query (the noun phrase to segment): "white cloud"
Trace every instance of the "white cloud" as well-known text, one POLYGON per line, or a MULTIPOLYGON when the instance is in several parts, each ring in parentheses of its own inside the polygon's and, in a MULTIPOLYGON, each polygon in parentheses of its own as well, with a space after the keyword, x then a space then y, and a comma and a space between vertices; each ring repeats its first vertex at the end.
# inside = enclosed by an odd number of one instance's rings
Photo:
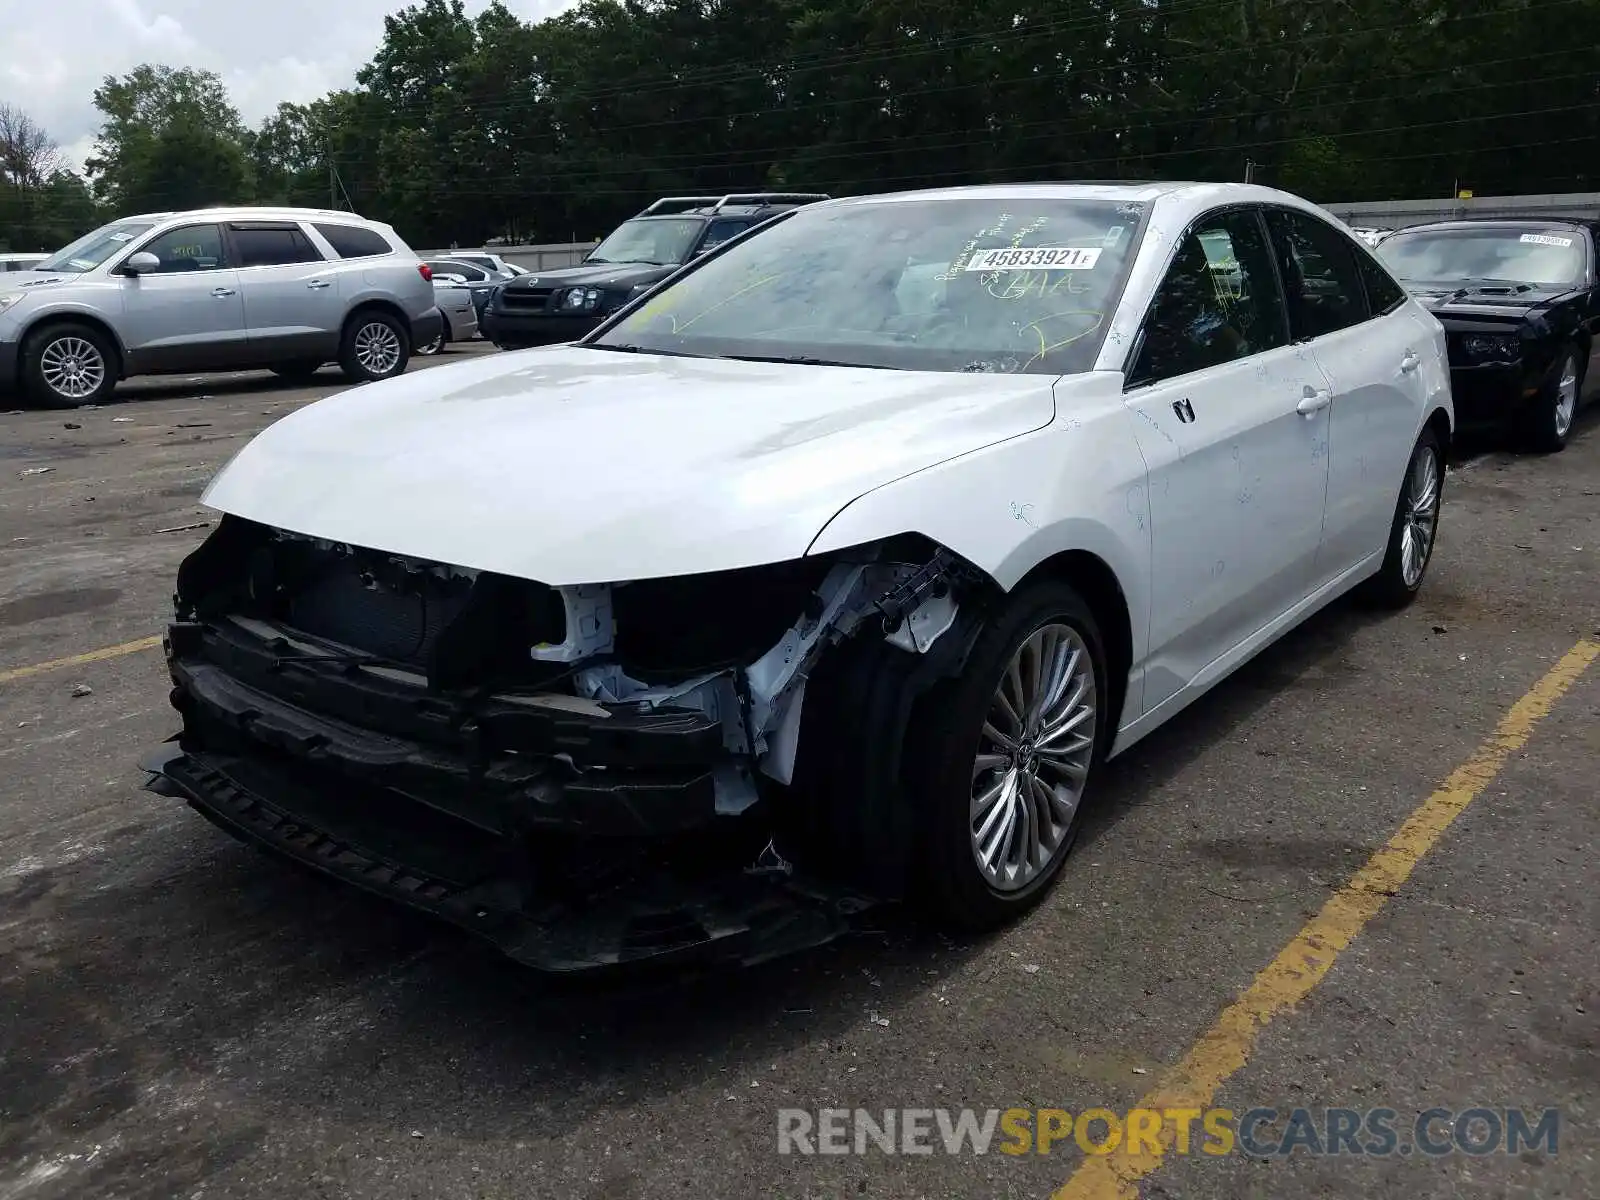
MULTIPOLYGON (((241 0, 9 0, 3 20, 6 51, 0 58, 0 102, 22 108, 50 133, 78 166, 91 153, 100 118, 91 95, 107 75, 120 76, 143 62, 216 70, 248 123, 256 124, 284 101, 304 103, 352 82, 357 69, 372 56, 383 34, 383 16, 404 6, 401 0, 273 0, 270 7, 241 0)), ((536 20, 567 8, 572 0, 507 0, 507 6, 525 20, 536 20)), ((469 13, 482 10, 489 0, 466 0, 469 13)))

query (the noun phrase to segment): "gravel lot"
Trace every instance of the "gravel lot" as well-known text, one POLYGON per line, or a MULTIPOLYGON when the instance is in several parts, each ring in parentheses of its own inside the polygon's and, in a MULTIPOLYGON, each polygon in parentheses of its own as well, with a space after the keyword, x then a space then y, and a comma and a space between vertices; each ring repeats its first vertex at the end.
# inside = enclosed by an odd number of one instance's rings
MULTIPOLYGON (((447 930, 310 877, 236 844, 179 803, 141 791, 138 756, 176 728, 158 648, 177 562, 206 534, 197 498, 207 477, 262 426, 343 384, 331 369, 313 389, 289 389, 267 374, 134 383, 101 409, 0 417, 0 1198, 271 1197, 1026 1197, 1051 1195, 1085 1160, 1069 1138, 1048 1154, 779 1156, 778 1107, 1132 1107, 1562 656, 1600 630, 1600 413, 1589 413, 1566 453, 1542 460, 1484 451, 1459 463, 1447 483, 1442 540, 1423 598, 1405 614, 1379 619, 1339 605, 1293 634, 1104 774, 1095 819, 1060 884, 1033 918, 990 940, 952 944, 891 913, 829 950, 738 975, 628 986, 550 987, 447 930)), ((1261 1031, 1214 1095, 1219 1106, 1396 1108, 1560 1107, 1559 1154, 1365 1158, 1172 1156, 1141 1183, 1146 1198, 1588 1196, 1600 1191, 1595 1135, 1600 1095, 1600 890, 1593 856, 1600 841, 1600 663, 1555 701, 1305 999, 1261 1031)), ((483 349, 464 347, 411 369, 432 371, 483 349)), ((1081 1176, 1070 1195, 1113 1196, 1081 1176)))

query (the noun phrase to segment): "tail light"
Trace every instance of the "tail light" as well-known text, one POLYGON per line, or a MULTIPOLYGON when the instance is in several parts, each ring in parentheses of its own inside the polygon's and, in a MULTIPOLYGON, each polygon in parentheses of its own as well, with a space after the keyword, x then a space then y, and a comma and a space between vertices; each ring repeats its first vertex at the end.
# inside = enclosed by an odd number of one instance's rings
POLYGON ((425 263, 419 263, 418 266, 419 273, 425 281, 432 281, 433 273, 430 267, 425 263))

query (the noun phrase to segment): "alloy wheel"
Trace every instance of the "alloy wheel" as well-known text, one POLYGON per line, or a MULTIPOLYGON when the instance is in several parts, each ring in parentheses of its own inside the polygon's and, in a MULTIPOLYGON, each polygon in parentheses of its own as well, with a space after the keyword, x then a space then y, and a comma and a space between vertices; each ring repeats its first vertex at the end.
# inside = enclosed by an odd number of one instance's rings
POLYGON ((41 354, 39 368, 45 384, 58 395, 66 399, 81 400, 93 395, 102 385, 106 376, 106 364, 99 350, 88 340, 74 336, 65 336, 52 341, 45 346, 41 354))
POLYGON ((1419 585, 1431 555, 1436 535, 1441 496, 1438 456, 1432 445, 1422 444, 1417 447, 1407 475, 1406 499, 1401 532, 1401 569, 1405 586, 1414 589, 1419 585))
POLYGON ((1556 402, 1553 417, 1555 435, 1559 438, 1564 438, 1570 430, 1577 406, 1578 384, 1578 367, 1576 358, 1569 355, 1563 363, 1557 386, 1556 402))
POLYGON ((986 882, 999 892, 1013 892, 1028 886, 1048 868, 1072 828, 1092 762, 1096 740, 1096 683, 1093 659, 1082 636, 1067 624, 1051 623, 1036 629, 1015 651, 991 700, 973 767, 970 813, 971 848, 976 863, 986 882))
POLYGON ((373 321, 359 327, 354 340, 354 350, 355 358, 362 368, 375 377, 382 377, 394 370, 400 360, 401 346, 399 336, 389 324, 379 321, 373 321))

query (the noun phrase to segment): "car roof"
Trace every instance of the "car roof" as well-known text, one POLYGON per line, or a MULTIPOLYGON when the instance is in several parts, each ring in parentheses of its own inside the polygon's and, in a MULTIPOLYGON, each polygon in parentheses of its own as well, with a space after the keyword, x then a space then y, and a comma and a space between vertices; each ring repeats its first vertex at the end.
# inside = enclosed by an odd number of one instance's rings
POLYGON ((778 203, 742 205, 733 204, 716 207, 709 205, 670 212, 640 214, 634 219, 649 220, 659 220, 688 217, 739 217, 790 209, 804 206, 799 203, 778 203))
POLYGON ((1308 203, 1304 199, 1276 189, 1250 184, 1194 181, 1102 180, 985 184, 872 194, 831 199, 811 206, 815 208, 965 199, 1022 200, 1083 199, 1149 203, 1163 197, 1190 192, 1212 192, 1216 201, 1280 203, 1302 206, 1308 203))
POLYGON ((176 219, 251 220, 292 220, 315 219, 320 220, 337 219, 360 225, 376 225, 377 223, 352 212, 338 210, 273 206, 217 206, 206 208, 126 215, 117 220, 163 222, 176 219))

